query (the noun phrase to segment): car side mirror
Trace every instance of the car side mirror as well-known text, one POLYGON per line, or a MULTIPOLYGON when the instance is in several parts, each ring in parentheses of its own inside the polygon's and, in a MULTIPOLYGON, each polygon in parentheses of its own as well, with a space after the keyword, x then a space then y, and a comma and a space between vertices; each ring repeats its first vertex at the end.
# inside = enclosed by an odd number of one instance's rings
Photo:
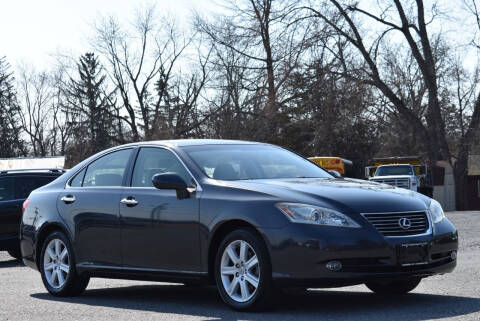
POLYGON ((171 190, 172 189, 176 191, 178 199, 182 199, 189 198, 190 194, 186 187, 188 187, 184 180, 177 174, 173 173, 162 173, 160 174, 155 174, 152 178, 152 182, 154 187, 158 189, 167 189, 171 190))
POLYGON ((340 178, 342 177, 340 173, 338 171, 334 170, 328 170, 329 173, 336 178, 340 178))

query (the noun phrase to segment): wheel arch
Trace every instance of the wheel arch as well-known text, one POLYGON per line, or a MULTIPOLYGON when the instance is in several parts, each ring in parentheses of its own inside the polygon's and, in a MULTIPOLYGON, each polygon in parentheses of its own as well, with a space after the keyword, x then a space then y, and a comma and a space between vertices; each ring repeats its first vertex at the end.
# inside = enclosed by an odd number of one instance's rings
POLYGON ((231 232, 240 228, 247 228, 251 230, 260 237, 266 246, 268 255, 270 256, 270 250, 267 242, 263 234, 252 224, 244 220, 238 219, 230 219, 232 220, 225 221, 219 224, 215 229, 212 237, 209 244, 208 251, 208 277, 211 283, 215 283, 214 271, 214 267, 216 255, 219 246, 223 239, 231 232))
POLYGON ((39 271, 40 271, 40 260, 42 247, 45 239, 52 233, 58 231, 63 232, 67 237, 72 244, 72 240, 69 233, 67 228, 58 222, 52 222, 48 223, 45 223, 39 230, 37 234, 35 248, 35 262, 39 271))

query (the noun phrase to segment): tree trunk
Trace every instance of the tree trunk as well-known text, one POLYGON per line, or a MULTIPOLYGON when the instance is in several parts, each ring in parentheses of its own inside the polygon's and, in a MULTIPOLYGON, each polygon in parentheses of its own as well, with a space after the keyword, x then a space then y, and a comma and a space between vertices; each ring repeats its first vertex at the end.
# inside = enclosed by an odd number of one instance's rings
POLYGON ((454 172, 455 189, 456 203, 456 210, 468 210, 467 184, 468 164, 468 154, 465 154, 458 158, 453 168, 454 172))

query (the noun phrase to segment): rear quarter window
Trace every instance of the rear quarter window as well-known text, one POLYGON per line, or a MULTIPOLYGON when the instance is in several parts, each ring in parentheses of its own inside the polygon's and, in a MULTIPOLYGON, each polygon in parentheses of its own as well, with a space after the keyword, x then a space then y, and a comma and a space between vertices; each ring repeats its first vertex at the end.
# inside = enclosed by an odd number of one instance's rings
POLYGON ((72 187, 81 187, 83 183, 84 175, 85 177, 86 168, 85 168, 77 174, 76 175, 72 180, 71 178, 70 185, 72 187))

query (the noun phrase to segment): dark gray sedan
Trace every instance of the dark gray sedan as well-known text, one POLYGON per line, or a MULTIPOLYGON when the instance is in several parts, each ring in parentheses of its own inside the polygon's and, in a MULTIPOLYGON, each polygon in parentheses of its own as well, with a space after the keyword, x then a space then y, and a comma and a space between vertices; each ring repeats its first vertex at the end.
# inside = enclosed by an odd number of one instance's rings
POLYGON ((24 263, 40 271, 45 286, 50 293, 57 296, 78 295, 84 291, 91 277, 104 277, 189 283, 208 282, 216 285, 223 300, 230 306, 238 310, 254 309, 270 303, 274 287, 330 287, 365 283, 374 292, 385 294, 404 294, 414 289, 424 277, 452 271, 455 267, 458 244, 457 230, 446 217, 438 202, 415 192, 366 181, 335 177, 313 163, 294 153, 273 145, 238 141, 206 140, 178 140, 136 143, 113 148, 90 157, 50 184, 33 192, 26 203, 21 228, 21 246, 24 263))

